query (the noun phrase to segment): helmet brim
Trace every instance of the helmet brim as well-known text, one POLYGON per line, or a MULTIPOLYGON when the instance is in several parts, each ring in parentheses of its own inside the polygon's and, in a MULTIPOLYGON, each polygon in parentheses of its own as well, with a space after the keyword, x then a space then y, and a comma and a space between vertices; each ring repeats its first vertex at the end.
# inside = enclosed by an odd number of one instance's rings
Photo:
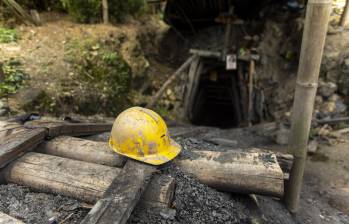
POLYGON ((166 163, 174 159, 181 151, 181 146, 172 139, 170 139, 170 144, 166 151, 158 152, 157 154, 142 156, 142 157, 134 155, 128 155, 118 152, 117 153, 119 154, 133 159, 139 161, 149 164, 154 165, 161 165, 166 163))

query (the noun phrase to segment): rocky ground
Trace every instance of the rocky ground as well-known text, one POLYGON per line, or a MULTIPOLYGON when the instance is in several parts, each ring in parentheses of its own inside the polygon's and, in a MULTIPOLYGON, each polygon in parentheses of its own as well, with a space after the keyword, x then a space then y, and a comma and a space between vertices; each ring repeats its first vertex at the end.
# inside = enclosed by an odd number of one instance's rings
MULTIPOLYGON (((176 183, 175 198, 171 208, 167 209, 146 209, 138 206, 130 218, 129 223, 231 223, 308 223, 349 224, 349 214, 349 173, 347 161, 349 157, 349 135, 342 136, 342 143, 331 146, 320 144, 319 150, 308 158, 301 201, 301 208, 296 216, 290 215, 279 200, 273 198, 258 196, 254 199, 245 195, 236 195, 219 192, 207 186, 201 184, 196 180, 181 171, 173 165, 169 164, 160 169, 165 173, 175 177, 176 183)), ((48 221, 54 219, 59 223, 79 223, 89 210, 90 206, 78 201, 61 196, 36 192, 25 187, 13 185, 0 185, 0 210, 28 223, 51 223, 48 221)), ((212 138, 226 138, 236 143, 235 149, 247 149, 251 147, 258 147, 286 152, 285 147, 275 144, 275 129, 271 132, 270 125, 239 129, 224 130, 220 129, 184 126, 171 129, 174 134, 179 131, 200 129, 190 136, 175 138, 183 146, 183 154, 187 150, 204 148, 212 150, 231 150, 231 146, 212 144, 212 138)), ((105 140, 108 135, 98 140, 105 140)))

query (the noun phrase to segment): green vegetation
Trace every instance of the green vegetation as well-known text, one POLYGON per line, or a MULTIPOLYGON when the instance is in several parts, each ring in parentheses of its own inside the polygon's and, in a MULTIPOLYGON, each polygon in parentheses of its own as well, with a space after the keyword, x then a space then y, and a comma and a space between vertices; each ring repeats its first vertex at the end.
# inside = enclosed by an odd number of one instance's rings
MULTIPOLYGON (((101 0, 61 0, 63 6, 68 12, 76 21, 84 23, 88 23, 100 21, 102 16, 101 13, 101 0)), ((124 20, 127 15, 131 15, 137 17, 141 15, 145 12, 146 8, 146 0, 108 0, 109 6, 110 17, 111 21, 118 22, 124 20)))
POLYGON ((85 98, 76 97, 77 103, 76 112, 79 113, 86 114, 105 113, 109 115, 114 115, 122 110, 129 103, 128 96, 129 92, 130 92, 132 76, 130 67, 116 51, 116 47, 117 43, 106 43, 102 41, 87 41, 84 43, 80 43, 74 42, 70 43, 70 50, 68 53, 68 58, 74 69, 75 78, 79 84, 85 98))
POLYGON ((97 22, 101 17, 101 0, 61 0, 63 6, 68 12, 76 21, 84 23, 88 23, 97 22))
POLYGON ((14 60, 11 60, 7 61, 3 64, 2 69, 4 73, 4 78, 3 82, 0 83, 0 98, 6 97, 10 94, 13 94, 17 92, 17 90, 24 86, 25 82, 25 81, 28 77, 20 68, 20 64, 18 61, 14 60))
POLYGON ((18 37, 17 31, 13 29, 9 29, 1 27, 0 28, 0 43, 8 43, 17 41, 18 37))

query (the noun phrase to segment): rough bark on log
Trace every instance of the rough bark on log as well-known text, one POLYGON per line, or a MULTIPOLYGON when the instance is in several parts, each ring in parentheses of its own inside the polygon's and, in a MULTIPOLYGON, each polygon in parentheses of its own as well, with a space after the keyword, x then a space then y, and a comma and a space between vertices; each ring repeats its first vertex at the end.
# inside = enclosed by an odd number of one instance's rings
POLYGON ((203 183, 219 190, 240 193, 250 193, 274 196, 279 197, 283 195, 284 185, 284 179, 282 171, 277 163, 276 156, 270 153, 240 153, 231 151, 225 152, 199 151, 185 152, 180 158, 176 159, 175 162, 183 171, 191 174, 203 183))
POLYGON ((166 175, 155 175, 152 179, 147 188, 145 193, 142 196, 140 205, 142 205, 146 207, 149 206, 151 207, 166 208, 170 207, 174 197, 175 187, 175 182, 174 178, 166 175))
POLYGON ((0 224, 24 224, 23 222, 16 219, 4 213, 0 212, 0 224))
POLYGON ((128 160, 124 168, 120 173, 119 177, 115 178, 113 182, 104 195, 102 199, 100 199, 80 224, 125 224, 146 188, 153 174, 157 169, 153 166, 149 165, 132 160, 128 160))
POLYGON ((73 137, 61 136, 45 142, 38 146, 36 150, 37 152, 67 158, 104 165, 116 167, 123 167, 126 161, 126 158, 120 156, 111 150, 108 144, 102 144, 98 142, 91 141, 73 137))
POLYGON ((0 148, 0 168, 4 167, 15 159, 27 152, 35 148, 39 144, 44 141, 46 134, 46 130, 41 128, 37 129, 26 129, 24 128, 19 131, 11 134, 3 139, 1 139, 0 148))
POLYGON ((41 191, 62 194, 88 202, 95 202, 97 198, 101 197, 115 177, 120 173, 120 169, 118 169, 106 166, 68 159, 37 153, 28 153, 15 161, 5 168, 4 175, 7 182, 28 186, 41 191))
MULTIPOLYGON (((101 165, 79 161, 53 156, 36 153, 28 153, 5 168, 3 174, 7 182, 28 186, 39 191, 62 194, 68 196, 90 203, 94 203, 100 199, 116 177, 120 177, 121 169, 101 165)), ((172 196, 174 192, 174 181, 171 177, 163 175, 155 175, 149 186, 143 196, 142 204, 147 206, 164 207, 172 203, 172 196)))
POLYGON ((40 120, 36 121, 25 122, 25 127, 32 128, 39 128, 37 127, 46 128, 48 131, 48 135, 47 137, 51 138, 64 135, 71 136, 83 136, 96 134, 101 133, 108 131, 111 131, 112 125, 111 123, 78 123, 56 122, 38 121, 40 120))
MULTIPOLYGON (((182 155, 175 159, 175 163, 183 170, 193 174, 196 177, 202 182, 210 186, 221 190, 242 193, 252 193, 279 196, 283 195, 283 174, 277 162, 275 154, 255 152, 247 153, 233 151, 223 152, 201 151, 195 151, 191 153, 189 152, 183 152, 182 155), (220 159, 224 158, 224 162, 220 161, 220 159), (190 157, 186 157, 189 153, 190 157)), ((95 142, 98 146, 94 147, 94 154, 98 155, 99 151, 108 143, 99 142, 95 142)), ((81 155, 80 160, 83 160, 85 156, 81 155)), ((74 150, 71 150, 70 154, 74 154, 74 150)), ((85 143, 82 140, 80 144, 85 143)), ((56 149, 61 150, 58 146, 56 149)))

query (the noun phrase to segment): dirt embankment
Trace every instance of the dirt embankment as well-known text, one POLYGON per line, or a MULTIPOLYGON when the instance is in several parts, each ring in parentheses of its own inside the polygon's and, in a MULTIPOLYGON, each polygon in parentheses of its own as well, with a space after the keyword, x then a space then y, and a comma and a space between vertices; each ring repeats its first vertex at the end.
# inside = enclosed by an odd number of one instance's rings
MULTIPOLYGON (((142 43, 147 40, 146 50, 151 51, 155 47, 158 37, 167 27, 157 18, 149 17, 142 21, 131 20, 122 25, 84 24, 79 24, 72 22, 64 15, 50 13, 42 16, 45 22, 43 26, 37 27, 20 26, 16 28, 20 37, 16 43, 0 44, 0 61, 5 61, 13 57, 20 61, 24 70, 30 77, 25 88, 21 89, 17 94, 11 96, 9 100, 9 106, 12 112, 20 112, 24 109, 56 114, 83 113, 89 114, 91 111, 76 108, 89 108, 89 100, 93 105, 95 98, 101 102, 107 101, 103 89, 109 87, 108 83, 102 83, 100 89, 86 89, 86 82, 98 82, 98 78, 86 75, 88 80, 83 80, 83 73, 99 69, 91 66, 104 66, 111 68, 118 65, 112 64, 115 56, 112 54, 120 55, 121 59, 130 67, 129 77, 132 81, 132 87, 127 89, 127 100, 129 104, 140 104, 146 101, 139 92, 140 88, 149 88, 144 83, 156 84, 149 81, 148 74, 155 73, 156 78, 167 75, 160 66, 160 72, 153 68, 144 53, 142 43), (103 63, 98 64, 93 57, 99 58, 103 63), (91 97, 91 92, 95 92, 96 97, 91 97), (74 60, 78 57, 80 61, 74 60)), ((110 91, 119 91, 117 86, 110 88, 110 91)), ((106 78, 100 82, 108 82, 106 78)), ((101 71, 108 69, 101 67, 101 71)))

